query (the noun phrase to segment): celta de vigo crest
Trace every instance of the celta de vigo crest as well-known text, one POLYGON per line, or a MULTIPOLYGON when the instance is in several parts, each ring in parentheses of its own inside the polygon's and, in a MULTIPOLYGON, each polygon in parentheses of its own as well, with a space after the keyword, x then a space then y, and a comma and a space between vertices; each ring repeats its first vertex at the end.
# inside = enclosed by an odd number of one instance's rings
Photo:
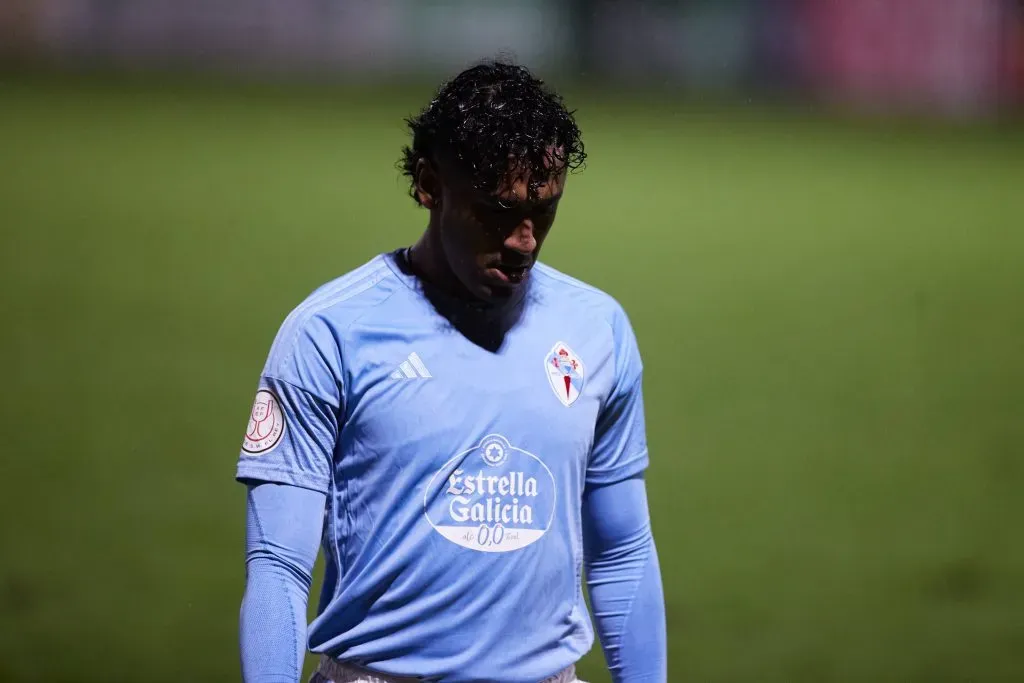
POLYGON ((583 362, 568 345, 561 341, 555 344, 545 359, 545 367, 551 387, 558 399, 567 407, 572 405, 578 398, 583 389, 585 377, 585 370, 583 362))

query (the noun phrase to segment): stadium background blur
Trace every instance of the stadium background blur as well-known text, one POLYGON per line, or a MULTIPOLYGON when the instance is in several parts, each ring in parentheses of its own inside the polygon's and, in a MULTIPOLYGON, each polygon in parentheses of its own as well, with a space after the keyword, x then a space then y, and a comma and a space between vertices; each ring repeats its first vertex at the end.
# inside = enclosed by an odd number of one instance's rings
MULTIPOLYGON (((613 293, 629 310, 646 358, 652 511, 667 592, 671 680, 782 683, 1024 681, 1024 214, 1024 14, 1019 3, 985 0, 426 1, 398 0, 7 0, 0 5, 0 242, 3 494, 0 500, 0 679, 6 681, 237 681, 237 613, 243 585, 243 494, 231 476, 259 370, 279 322, 309 290, 380 252, 412 241, 424 224, 394 166, 405 135, 401 119, 426 102, 439 79, 484 56, 513 54, 565 91, 581 122, 591 157, 586 171, 573 178, 544 260, 613 293)), ((597 646, 582 668, 594 683, 608 681, 597 646)))

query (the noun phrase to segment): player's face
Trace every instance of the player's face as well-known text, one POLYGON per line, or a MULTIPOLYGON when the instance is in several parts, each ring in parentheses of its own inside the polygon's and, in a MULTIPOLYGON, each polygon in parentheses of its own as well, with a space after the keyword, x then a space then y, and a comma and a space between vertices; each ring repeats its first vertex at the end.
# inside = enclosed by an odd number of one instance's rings
POLYGON ((511 173, 497 193, 487 193, 474 190, 469 183, 455 181, 443 184, 443 198, 440 209, 440 223, 442 244, 452 272, 471 295, 487 303, 502 304, 517 300, 553 224, 566 179, 566 172, 558 171, 541 183, 534 198, 527 196, 529 177, 511 173))

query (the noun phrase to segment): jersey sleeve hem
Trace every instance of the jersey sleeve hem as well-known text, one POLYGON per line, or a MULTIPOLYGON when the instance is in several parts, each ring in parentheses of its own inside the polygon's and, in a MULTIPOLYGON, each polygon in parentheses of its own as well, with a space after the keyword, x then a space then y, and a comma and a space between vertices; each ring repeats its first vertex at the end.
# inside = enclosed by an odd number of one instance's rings
POLYGON ((649 455, 646 448, 631 457, 625 462, 611 469, 588 469, 586 475, 586 484, 602 486, 616 483, 635 476, 645 471, 649 464, 649 455))
MULTIPOLYGON (((324 406, 333 410, 339 410, 341 405, 341 400, 333 398, 325 398, 319 394, 291 380, 285 378, 281 375, 269 372, 264 372, 261 376, 262 380, 284 384, 307 395, 324 406)), ((339 393, 342 386, 340 382, 335 377, 335 381, 338 381, 339 393)))
POLYGON ((291 485, 325 494, 329 491, 329 478, 310 474, 301 474, 289 470, 252 463, 241 462, 237 467, 235 477, 236 481, 243 482, 250 480, 262 481, 272 483, 291 485))

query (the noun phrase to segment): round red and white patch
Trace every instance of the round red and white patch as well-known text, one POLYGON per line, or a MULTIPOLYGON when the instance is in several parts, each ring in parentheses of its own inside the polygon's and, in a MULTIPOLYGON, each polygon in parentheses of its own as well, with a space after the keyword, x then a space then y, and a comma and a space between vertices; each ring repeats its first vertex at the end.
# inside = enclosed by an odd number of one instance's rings
POLYGON ((256 395, 242 448, 247 453, 257 455, 268 452, 277 446, 284 434, 286 425, 279 399, 271 390, 261 389, 256 395))

